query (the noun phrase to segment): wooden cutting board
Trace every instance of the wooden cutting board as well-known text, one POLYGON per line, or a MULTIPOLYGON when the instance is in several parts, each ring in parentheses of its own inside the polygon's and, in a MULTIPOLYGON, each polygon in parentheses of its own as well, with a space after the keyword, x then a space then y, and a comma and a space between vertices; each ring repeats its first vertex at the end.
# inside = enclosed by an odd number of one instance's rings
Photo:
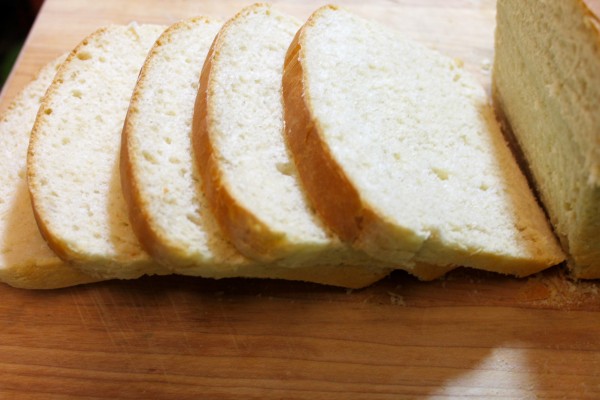
MULTIPOLYGON (((571 282, 558 267, 534 277, 519 279, 461 269, 436 282, 421 283, 401 271, 365 290, 348 290, 294 282, 233 279, 218 281, 185 277, 144 278, 134 281, 113 281, 53 291, 26 291, 0 285, 0 398, 57 399, 101 398, 148 399, 388 399, 423 397, 440 398, 600 398, 600 298, 598 282, 571 282)), ((75 46, 83 37, 101 25, 132 21, 169 23, 198 14, 226 18, 248 3, 237 1, 47 0, 0 99, 2 110, 44 63, 75 46)), ((382 0, 366 2, 351 0, 339 3, 360 14, 383 22, 452 56, 461 58, 488 89, 493 51, 494 1, 460 0, 382 0)), ((275 1, 276 7, 304 19, 322 2, 275 1)))

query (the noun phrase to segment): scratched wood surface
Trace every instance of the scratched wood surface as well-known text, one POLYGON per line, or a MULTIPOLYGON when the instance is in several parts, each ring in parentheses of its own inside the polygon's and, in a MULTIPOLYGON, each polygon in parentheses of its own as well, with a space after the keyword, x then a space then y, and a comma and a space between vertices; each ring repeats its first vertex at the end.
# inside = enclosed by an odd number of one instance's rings
MULTIPOLYGON (((112 281, 53 291, 22 291, 0 284, 0 399, 80 399, 84 398, 163 399, 341 399, 456 398, 600 398, 600 296, 597 282, 571 282, 559 267, 531 278, 517 279, 461 269, 436 282, 422 283, 399 271, 371 288, 353 291, 295 282, 232 279, 219 281, 184 277, 143 278, 135 281, 112 281)), ((188 16, 201 15, 226 18, 248 2, 235 1, 135 1, 47 0, 0 100, 2 109, 45 62, 75 46, 81 38, 103 24, 136 21, 171 23, 188 16)), ((494 1, 458 0, 348 1, 339 3, 465 61, 469 69, 489 88, 489 68, 493 53, 494 1)), ((322 2, 312 1, 274 1, 279 8, 304 19, 322 2)))

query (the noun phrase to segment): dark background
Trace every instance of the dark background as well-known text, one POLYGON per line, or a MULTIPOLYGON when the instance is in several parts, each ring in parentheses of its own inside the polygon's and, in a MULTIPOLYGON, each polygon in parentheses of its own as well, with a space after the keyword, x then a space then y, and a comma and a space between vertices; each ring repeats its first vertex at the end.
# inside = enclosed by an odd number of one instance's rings
POLYGON ((37 14, 42 5, 44 0, 0 0, 0 89, 2 88, 9 74, 37 14))

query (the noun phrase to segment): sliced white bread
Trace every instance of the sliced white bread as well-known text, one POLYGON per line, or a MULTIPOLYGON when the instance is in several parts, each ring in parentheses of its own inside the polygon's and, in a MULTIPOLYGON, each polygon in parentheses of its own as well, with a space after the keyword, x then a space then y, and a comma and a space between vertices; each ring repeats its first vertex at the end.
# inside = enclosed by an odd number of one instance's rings
POLYGON ((0 206, 0 281, 19 288, 38 289, 50 289, 75 285, 95 281, 96 279, 67 264, 55 255, 46 244, 38 229, 33 214, 26 179, 26 170, 27 148, 31 132, 42 98, 66 56, 62 56, 46 65, 35 79, 24 88, 12 101, 0 119, 0 206))
MULTIPOLYGON (((266 4, 256 4, 242 10, 224 25, 214 42, 203 69, 196 107, 193 138, 198 163, 207 197, 221 227, 239 251, 249 257, 260 261, 277 263, 295 268, 321 263, 333 265, 364 265, 368 267, 389 267, 342 243, 325 229, 305 199, 293 163, 289 157, 283 136, 283 110, 281 94, 281 81, 286 50, 301 24, 293 18, 277 11, 266 4)), ((443 274, 446 269, 432 268, 427 277, 433 272, 437 275, 443 274)))
POLYGON ((524 276, 561 262, 564 256, 544 216, 505 142, 483 90, 456 62, 377 25, 331 5, 316 11, 298 33, 287 54, 283 83, 287 140, 309 198, 325 222, 342 238, 375 257, 391 262, 410 262, 447 263, 524 276))
POLYGON ((133 278, 143 274, 166 273, 165 269, 154 262, 142 249, 130 226, 126 205, 121 190, 118 162, 122 128, 133 89, 140 69, 149 50, 165 27, 154 25, 138 25, 133 23, 127 26, 112 26, 98 30, 82 41, 72 52, 63 64, 44 98, 33 129, 28 156, 28 180, 35 216, 41 231, 51 248, 63 259, 75 263, 81 270, 94 276, 112 278, 133 278))
POLYGON ((197 158, 208 198, 224 231, 240 251, 249 257, 264 261, 271 261, 291 257, 312 259, 315 254, 326 257, 328 251, 340 252, 342 244, 327 233, 306 203, 293 167, 286 151, 283 135, 283 110, 281 101, 281 80, 285 53, 294 35, 301 25, 299 21, 264 4, 256 4, 243 10, 225 24, 215 40, 202 72, 201 85, 198 96, 195 123, 194 140, 197 158))
POLYGON ((493 95, 499 112, 508 122, 523 153, 526 164, 561 242, 570 255, 569 262, 573 275, 579 278, 600 278, 600 32, 600 1, 582 0, 540 1, 499 0, 497 6, 497 21, 493 83, 493 95))
POLYGON ((294 279, 354 288, 366 286, 385 276, 389 272, 378 268, 346 268, 325 265, 320 259, 307 268, 289 268, 250 260, 240 254, 224 237, 214 219, 201 188, 201 177, 194 163, 191 141, 192 119, 201 70, 210 46, 221 24, 204 18, 192 18, 169 27, 159 38, 146 59, 132 97, 123 132, 121 154, 121 176, 124 194, 129 208, 132 227, 149 254, 176 273, 216 278, 229 277, 252 277, 294 279))

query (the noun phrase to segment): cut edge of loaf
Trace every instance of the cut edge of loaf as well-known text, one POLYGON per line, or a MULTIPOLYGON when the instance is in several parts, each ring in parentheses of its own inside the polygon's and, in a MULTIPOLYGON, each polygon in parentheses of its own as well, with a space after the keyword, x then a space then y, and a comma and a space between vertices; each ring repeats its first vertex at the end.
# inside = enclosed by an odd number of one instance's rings
MULTIPOLYGON (((521 146, 517 128, 509 116, 510 101, 507 101, 503 95, 498 82, 498 61, 500 53, 499 48, 499 31, 497 26, 495 42, 497 56, 495 60, 492 75, 492 88, 491 93, 495 112, 501 124, 504 135, 513 148, 515 156, 536 195, 538 202, 551 223, 551 227, 558 238, 566 254, 566 263, 571 277, 575 279, 600 279, 600 247, 593 248, 589 243, 584 243, 576 237, 569 237, 573 232, 556 212, 552 212, 552 201, 547 196, 552 196, 547 190, 543 190, 534 172, 535 168, 526 154, 526 150, 521 146), (585 249, 586 253, 580 253, 585 249)), ((600 46, 600 0, 572 0, 573 5, 581 14, 585 26, 595 38, 596 45, 600 46)), ((600 199, 600 188, 598 184, 600 177, 600 170, 597 165, 585 169, 589 175, 588 184, 594 186, 585 193, 587 199, 595 198, 597 203, 600 199)), ((592 225, 599 226, 593 222, 587 226, 588 236, 592 225)), ((594 218, 595 222, 600 220, 598 214, 594 218)), ((578 231, 574 236, 579 236, 582 231, 578 231)), ((512 58, 506 56, 502 51, 503 58, 512 58)), ((587 210, 587 217, 591 210, 587 210)), ((586 217, 582 220, 590 221, 586 217)), ((515 47, 515 51, 521 51, 515 47)))

